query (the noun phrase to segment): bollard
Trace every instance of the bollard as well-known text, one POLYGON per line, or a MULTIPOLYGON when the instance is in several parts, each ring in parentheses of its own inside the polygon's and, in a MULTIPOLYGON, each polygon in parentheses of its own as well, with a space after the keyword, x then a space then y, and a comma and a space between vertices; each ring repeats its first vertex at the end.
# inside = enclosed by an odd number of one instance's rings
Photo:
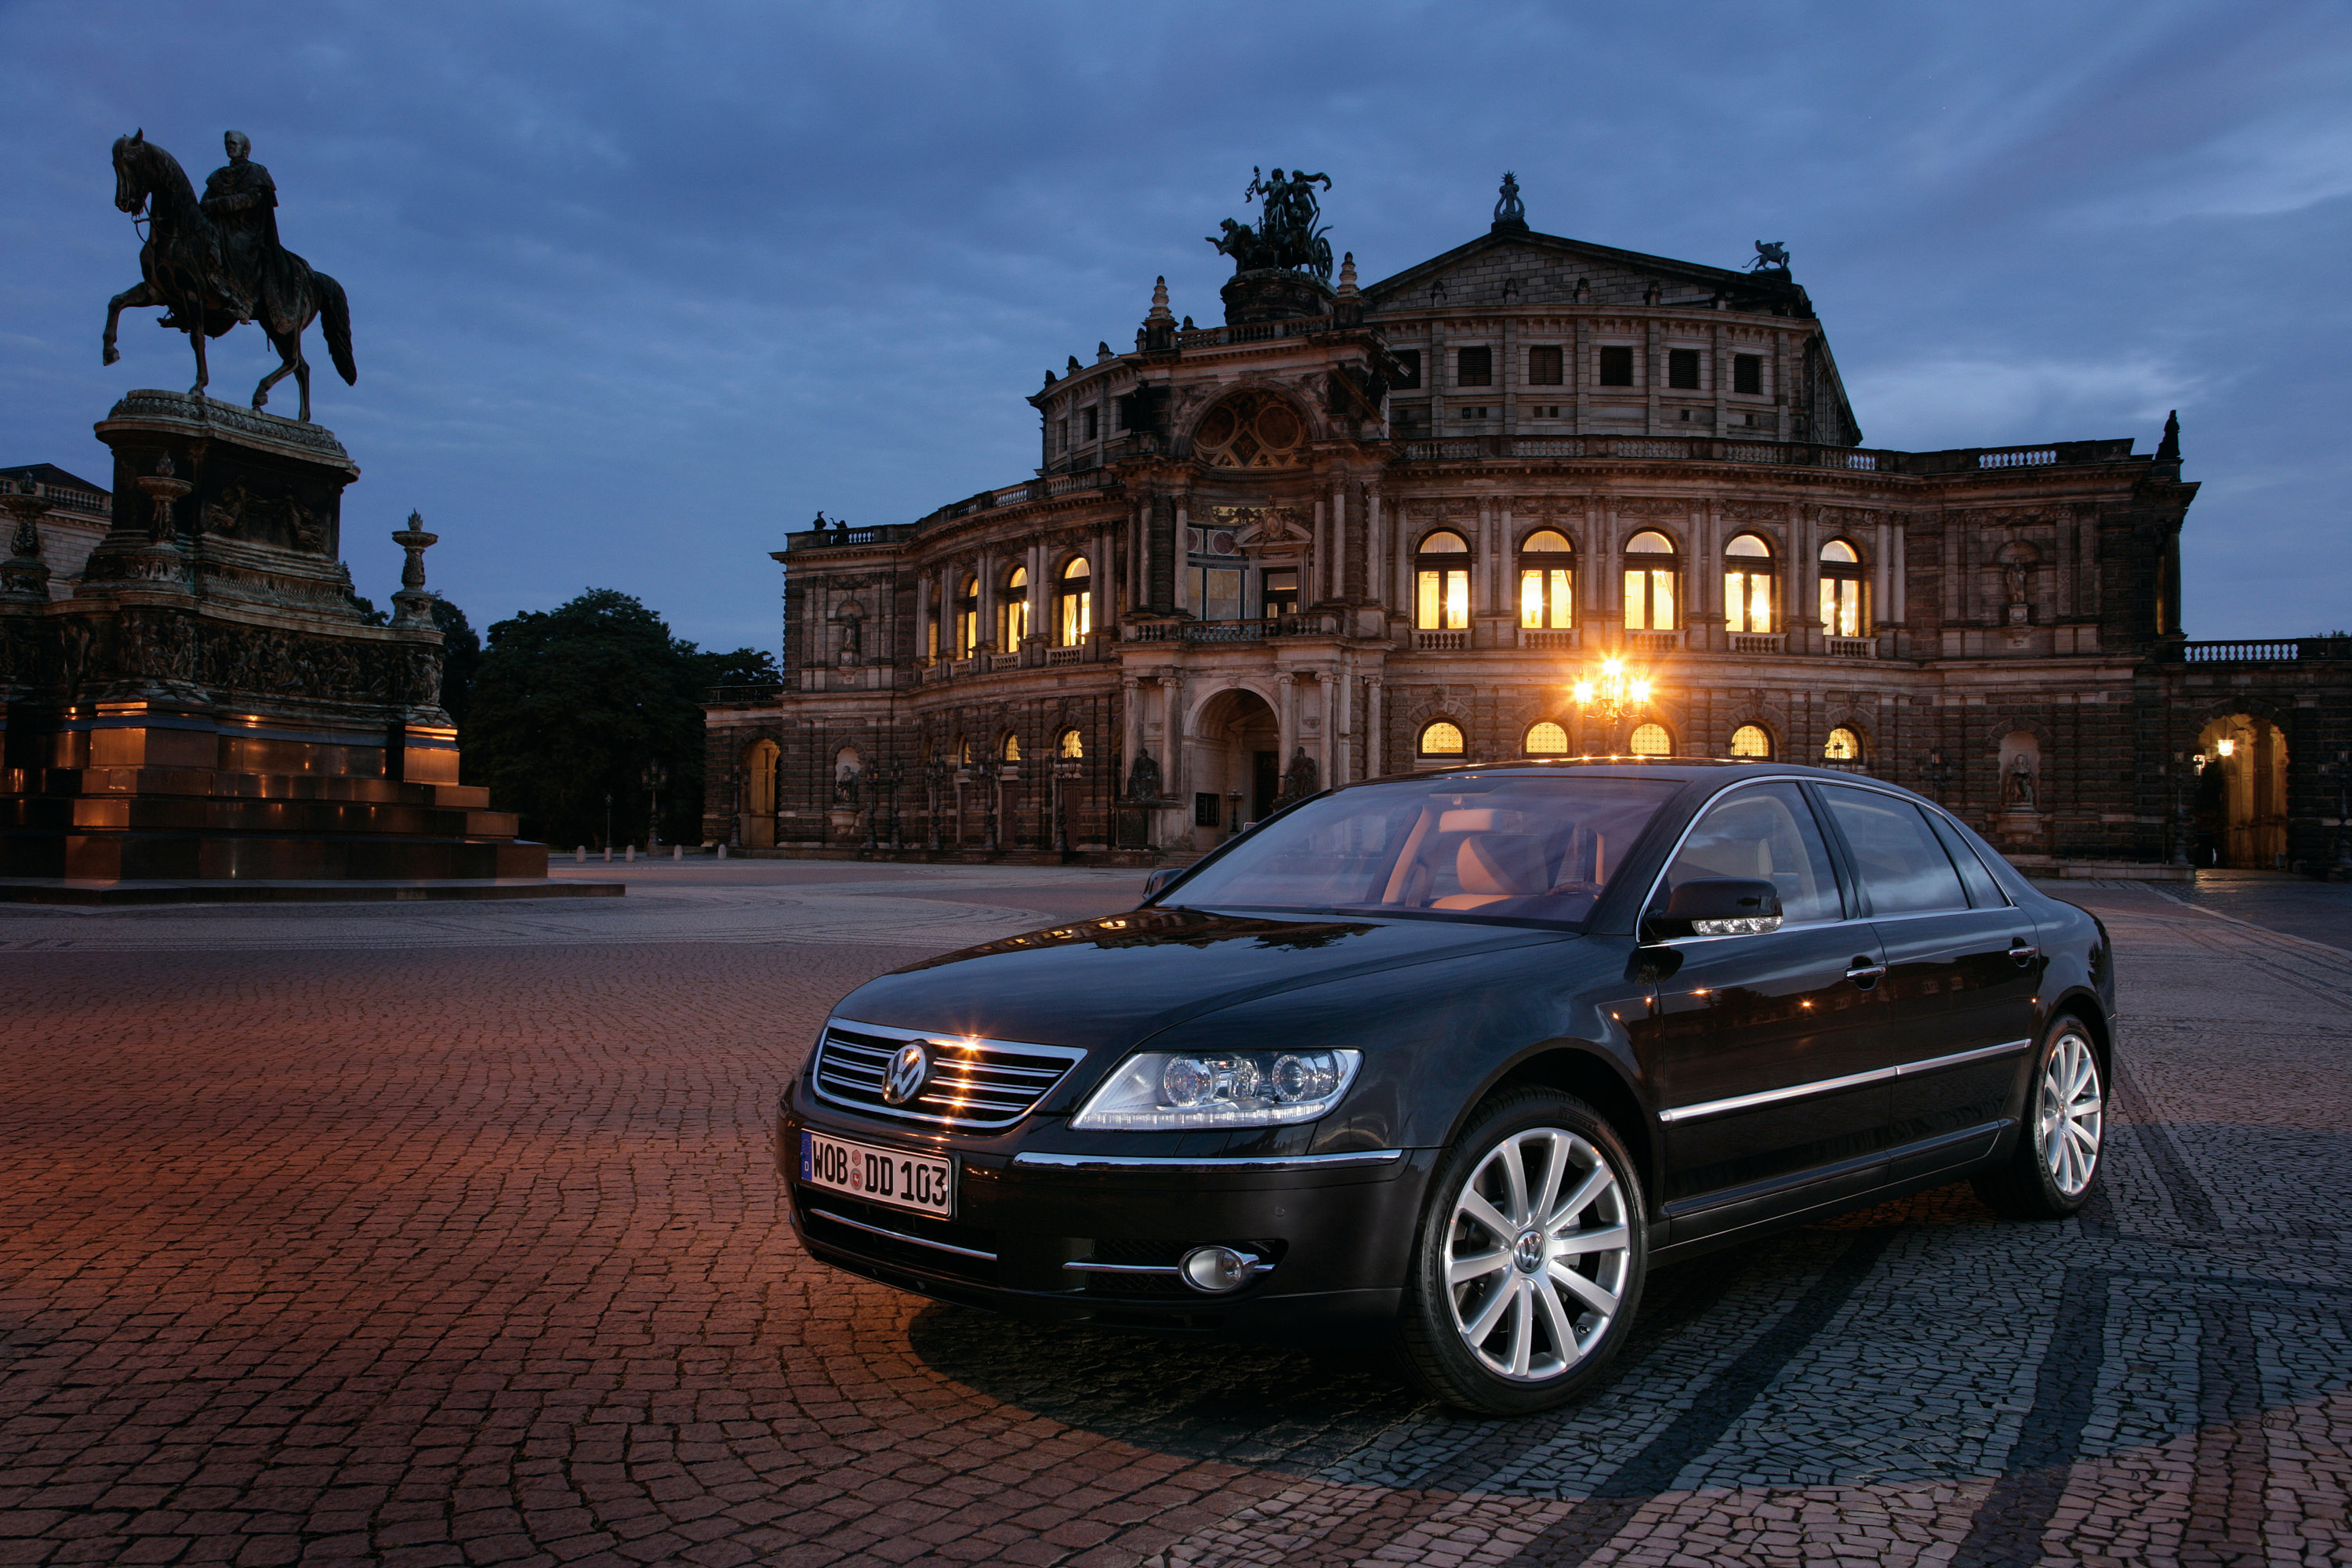
POLYGON ((585 864, 587 852, 584 844, 578 847, 575 851, 575 864, 585 864))
POLYGON ((717 847, 717 857, 719 860, 723 861, 727 858, 727 846, 722 843, 717 847))
POLYGON ((673 861, 682 861, 683 854, 683 845, 673 845, 673 861))
POLYGON ((625 848, 625 860, 628 863, 634 864, 635 847, 633 842, 625 848))
POLYGON ((603 858, 604 863, 608 864, 612 863, 612 855, 609 843, 603 849, 603 858))

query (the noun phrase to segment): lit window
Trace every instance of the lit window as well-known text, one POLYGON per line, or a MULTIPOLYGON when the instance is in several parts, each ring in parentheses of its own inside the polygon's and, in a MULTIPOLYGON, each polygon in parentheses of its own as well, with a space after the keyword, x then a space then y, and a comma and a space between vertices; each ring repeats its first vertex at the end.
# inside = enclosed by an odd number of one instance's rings
POLYGON ((1653 530, 1636 533, 1627 543, 1624 575, 1624 626, 1630 630, 1673 630, 1678 628, 1678 557, 1671 541, 1653 530))
POLYGON ((970 658, 976 653, 979 632, 979 584, 977 576, 967 574, 961 581, 954 605, 953 648, 956 658, 970 658))
POLYGON ((1541 530, 1530 536, 1522 545, 1519 605, 1521 627, 1528 629, 1568 629, 1573 626, 1571 542, 1557 530, 1541 530))
POLYGON ((1730 753, 1733 758, 1768 760, 1772 756, 1771 736, 1760 726, 1749 724, 1740 726, 1735 731, 1731 740, 1730 753))
POLYGON ((975 744, 971 739, 967 738, 960 742, 959 754, 960 764, 963 767, 969 768, 973 765, 975 759, 975 744))
POLYGON ((1647 722, 1634 728, 1629 742, 1632 754, 1642 756, 1667 756, 1672 754, 1672 737, 1664 726, 1654 722, 1647 722))
POLYGON ((1069 647, 1084 641, 1091 633, 1090 563, 1085 556, 1074 557, 1063 569, 1056 585, 1055 633, 1057 645, 1069 647))
POLYGON ((1466 629, 1468 622, 1469 596, 1468 544, 1457 534, 1441 531, 1423 540, 1416 556, 1416 626, 1422 629, 1466 629))
POLYGON ((1083 759, 1085 754, 1081 731, 1075 727, 1062 732, 1057 746, 1058 756, 1066 759, 1083 759))
POLYGON ((1463 731, 1451 721, 1437 721, 1425 727, 1420 737, 1420 753, 1425 756, 1458 756, 1464 754, 1465 746, 1463 731))
POLYGON ((1861 743, 1859 736, 1853 730, 1842 726, 1832 729, 1829 733, 1823 747, 1823 759, 1834 763, 1860 761, 1861 756, 1861 743))
POLYGON ((1769 543, 1755 534, 1741 534, 1726 545, 1725 602, 1727 630, 1734 633, 1769 634, 1780 629, 1774 613, 1774 576, 1769 543))
POLYGON ((1548 721, 1534 724, 1527 733, 1523 748, 1526 754, 1535 756, 1556 756, 1567 754, 1569 748, 1568 735, 1563 726, 1556 722, 1548 721))
POLYGON ((1820 616, 1826 636, 1855 638, 1870 635, 1867 585, 1859 552, 1847 542, 1832 539, 1821 549, 1820 616))
POLYGON ((1016 763, 1021 760, 1021 749, 1019 740, 1016 734, 1008 733, 1003 738, 1001 748, 1001 756, 1003 761, 1016 763))
POLYGON ((997 647, 1003 651, 1012 651, 1029 633, 1028 575, 1024 567, 1015 566, 1005 580, 999 612, 999 634, 997 647))
POLYGON ((1262 572, 1261 587, 1263 615, 1271 620, 1297 613, 1299 594, 1297 568, 1266 568, 1262 572))

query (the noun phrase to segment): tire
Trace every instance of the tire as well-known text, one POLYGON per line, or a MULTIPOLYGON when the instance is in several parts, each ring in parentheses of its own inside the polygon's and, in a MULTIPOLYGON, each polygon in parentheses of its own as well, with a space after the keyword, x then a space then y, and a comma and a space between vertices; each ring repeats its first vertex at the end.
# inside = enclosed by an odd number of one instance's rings
POLYGON ((1971 1178, 1978 1197, 2003 1217, 2030 1221, 2055 1221, 2074 1215, 2088 1201, 2103 1163, 2106 1086, 2096 1047, 2086 1026, 2069 1015, 2054 1021, 2039 1052, 2023 1126, 2012 1150, 1995 1165, 1971 1178))
POLYGON ((1520 1415, 1558 1407, 1590 1393, 1627 1336, 1646 1274, 1647 1226, 1640 1178, 1620 1136, 1591 1107, 1556 1090, 1528 1089, 1500 1093, 1480 1108, 1438 1164, 1416 1239, 1398 1333, 1401 1359, 1408 1376, 1429 1394, 1459 1409, 1483 1415, 1520 1415), (1547 1190, 1552 1193, 1549 1215, 1540 1214, 1547 1190))

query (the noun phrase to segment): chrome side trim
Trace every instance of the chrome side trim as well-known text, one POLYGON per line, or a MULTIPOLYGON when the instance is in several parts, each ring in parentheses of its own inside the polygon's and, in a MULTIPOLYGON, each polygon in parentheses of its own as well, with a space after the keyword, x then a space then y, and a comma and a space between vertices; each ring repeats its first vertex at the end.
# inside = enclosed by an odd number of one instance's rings
POLYGON ((1270 1158, 1234 1158, 1104 1156, 1024 1152, 1013 1156, 1013 1165, 1087 1170, 1148 1170, 1212 1173, 1240 1171, 1339 1168, 1388 1164, 1402 1159, 1405 1151, 1391 1150, 1270 1158))
POLYGON ((2022 1039, 1895 1066, 1742 1096, 1669 1109, 1659 1113, 1660 1122, 1669 1124, 1822 1094, 1885 1080, 1935 1071, 1977 1060, 2015 1053, 2032 1047, 2033 1040, 2022 1039))
POLYGON ((1896 1068, 1882 1068, 1847 1076, 1666 1110, 1660 1112, 1660 1121, 1671 1124, 1843 1089, 1895 1078, 1896 1068))
POLYGON ((991 1252, 960 1247, 867 1224, 824 1210, 811 1208, 809 1214, 830 1222, 893 1240, 912 1244, 959 1256, 992 1263, 997 1262, 997 1255, 991 1252))
POLYGON ((1902 1077, 1934 1071, 1969 1062, 2012 1054, 2030 1048, 2035 1041, 2027 1038, 1897 1065, 1893 1070, 1895 1076, 1902 1077))

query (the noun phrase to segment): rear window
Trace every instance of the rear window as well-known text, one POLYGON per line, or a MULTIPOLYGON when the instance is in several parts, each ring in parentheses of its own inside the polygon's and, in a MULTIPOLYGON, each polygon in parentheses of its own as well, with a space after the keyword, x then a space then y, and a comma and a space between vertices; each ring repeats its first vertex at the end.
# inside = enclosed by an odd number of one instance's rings
POLYGON ((1402 781, 1340 791, 1276 820, 1185 881, 1167 902, 1191 907, 1380 914, 1403 913, 1572 926, 1585 920, 1659 808, 1679 785, 1670 781, 1602 777, 1503 775, 1402 781))
POLYGON ((1831 785, 1821 792, 1851 848, 1874 915, 1890 915, 1965 910, 1970 906, 1956 868, 1919 809, 1899 798, 1831 785))

